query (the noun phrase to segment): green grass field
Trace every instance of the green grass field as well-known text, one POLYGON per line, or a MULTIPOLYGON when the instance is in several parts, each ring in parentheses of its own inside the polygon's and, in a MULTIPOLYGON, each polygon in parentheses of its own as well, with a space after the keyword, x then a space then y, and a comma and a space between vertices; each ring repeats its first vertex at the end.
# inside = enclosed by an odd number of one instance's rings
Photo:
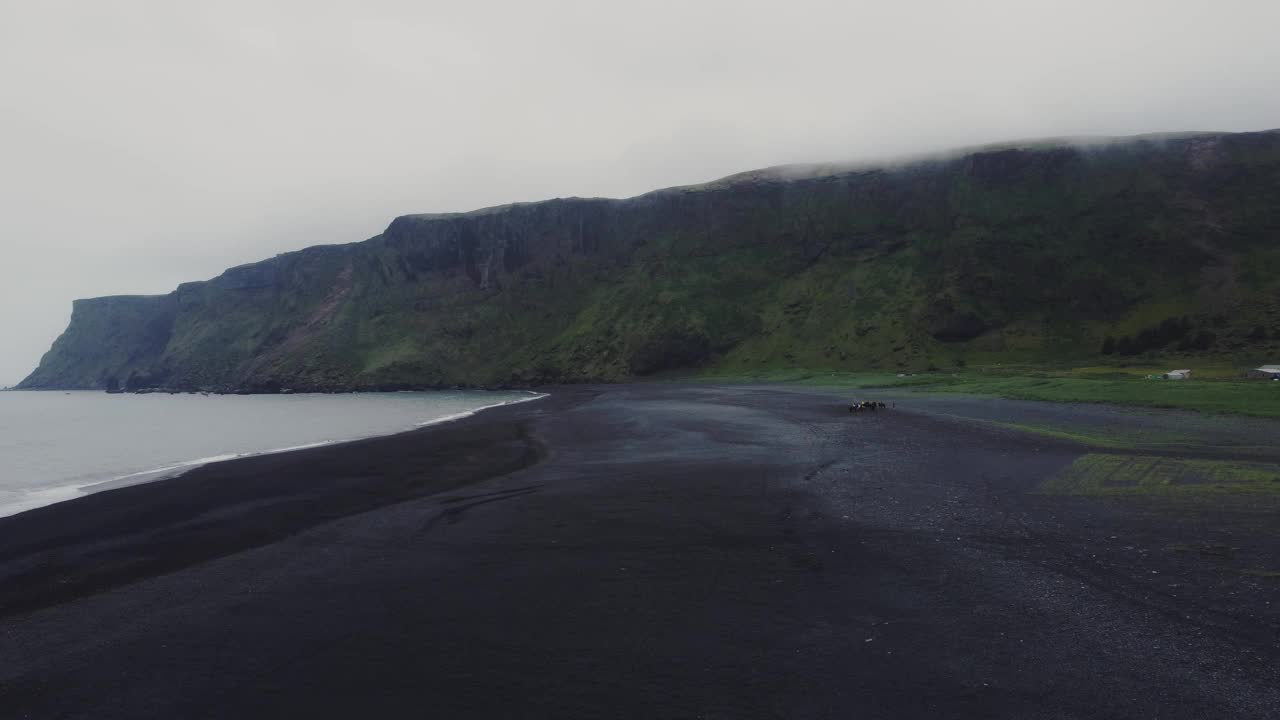
POLYGON ((1280 466, 1270 463, 1236 462, 1125 455, 1089 454, 1078 459, 1061 473, 1043 484, 1039 491, 1046 494, 1104 496, 1189 496, 1221 494, 1280 494, 1280 466))
POLYGON ((1149 380, 1144 377, 1169 369, 1150 367, 1095 367, 1042 369, 1020 366, 958 369, 954 371, 912 374, 815 372, 797 370, 739 374, 717 374, 713 372, 697 376, 701 380, 776 382, 796 383, 844 389, 889 388, 927 392, 984 395, 1023 400, 1098 403, 1132 406, 1183 409, 1214 413, 1228 413, 1262 417, 1280 418, 1280 382, 1242 379, 1243 369, 1224 364, 1193 369, 1195 379, 1183 381, 1149 380))

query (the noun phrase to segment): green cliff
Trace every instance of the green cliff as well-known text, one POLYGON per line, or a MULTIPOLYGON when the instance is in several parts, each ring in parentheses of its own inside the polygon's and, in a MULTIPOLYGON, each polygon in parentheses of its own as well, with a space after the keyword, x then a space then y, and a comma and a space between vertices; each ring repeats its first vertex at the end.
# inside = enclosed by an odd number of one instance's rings
POLYGON ((382 234, 355 244, 315 247, 229 270, 213 280, 184 284, 168 295, 77 300, 70 325, 20 388, 330 389, 512 384, 621 379, 677 368, 715 367, 730 371, 788 366, 816 369, 923 368, 957 363, 1087 358, 1103 352, 1231 353, 1276 346, 1280 325, 1280 130, 1260 133, 1197 134, 999 147, 878 167, 796 167, 771 169, 627 199, 562 199, 461 213, 397 217, 382 234))

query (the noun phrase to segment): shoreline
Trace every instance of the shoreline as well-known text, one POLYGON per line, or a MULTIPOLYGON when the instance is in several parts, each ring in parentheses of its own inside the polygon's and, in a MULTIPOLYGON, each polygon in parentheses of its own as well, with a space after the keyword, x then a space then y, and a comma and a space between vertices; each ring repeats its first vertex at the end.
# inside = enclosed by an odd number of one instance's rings
MULTIPOLYGON (((530 393, 530 397, 484 405, 477 408, 415 423, 411 426, 386 433, 333 440, 325 440, 293 446, 241 453, 221 455, 184 461, 160 468, 135 472, 109 479, 73 487, 81 493, 86 495, 141 484, 173 479, 200 468, 219 463, 248 458, 303 451, 321 447, 335 446, 369 439, 389 437, 468 418, 487 410, 539 400, 548 397, 549 393, 538 393, 534 391, 521 391, 530 393)), ((402 392, 432 392, 415 390, 402 392)), ((1 513, 0 517, 9 517, 1 513)))
MULTIPOLYGON (((237 453, 229 453, 178 461, 166 465, 84 483, 73 482, 30 489, 19 499, 0 507, 0 520, 30 511, 90 495, 130 486, 172 480, 184 474, 209 465, 241 459, 307 450, 380 437, 387 437, 466 418, 486 410, 543 399, 548 394, 530 390, 498 392, 527 392, 529 397, 483 405, 473 409, 419 422, 384 433, 337 439, 329 439, 283 447, 237 453), (32 497, 48 497, 48 501, 22 502, 32 497)), ((43 390, 22 390, 17 392, 52 392, 43 390)), ((384 392, 432 392, 415 390, 411 391, 379 391, 384 392)), ((70 392, 94 392, 90 391, 65 391, 70 392)))
POLYGON ((557 391, 468 411, 465 415, 392 433, 278 452, 256 454, 199 465, 170 476, 109 488, 0 517, 0 618, 95 592, 281 539, 318 524, 501 475, 537 463, 546 452, 526 431, 524 414, 552 399, 558 407, 574 402, 579 393, 557 391), (170 552, 155 536, 169 536, 173 527, 188 528, 195 541, 180 552, 170 552), (131 556, 126 563, 110 560, 123 552, 131 556))

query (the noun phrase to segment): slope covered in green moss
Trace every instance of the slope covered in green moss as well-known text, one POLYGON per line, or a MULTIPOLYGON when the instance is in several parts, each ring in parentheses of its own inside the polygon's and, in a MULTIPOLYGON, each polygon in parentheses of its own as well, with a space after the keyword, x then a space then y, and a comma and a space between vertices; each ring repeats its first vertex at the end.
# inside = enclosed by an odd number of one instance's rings
POLYGON ((78 300, 70 326, 22 387, 155 387, 270 390, 479 385, 622 379, 678 368, 712 367, 728 372, 791 367, 833 370, 1092 358, 1102 352, 1267 353, 1280 336, 1280 131, 1260 133, 1154 136, 1078 144, 1048 143, 993 148, 882 167, 777 168, 623 200, 563 199, 456 214, 399 217, 377 237, 348 245, 316 247, 230 270, 211 281, 184 284, 167 297, 78 300))

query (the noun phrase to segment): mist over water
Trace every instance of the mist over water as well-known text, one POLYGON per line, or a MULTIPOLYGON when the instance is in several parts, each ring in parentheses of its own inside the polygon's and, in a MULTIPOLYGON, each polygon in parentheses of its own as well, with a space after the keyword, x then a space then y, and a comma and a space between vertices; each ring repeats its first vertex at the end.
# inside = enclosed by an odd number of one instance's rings
POLYGON ((537 395, 521 392, 444 391, 403 393, 261 395, 249 396, 224 395, 110 394, 95 392, 0 392, 0 517, 105 489, 168 477, 208 462, 393 433, 436 422, 459 418, 485 407, 532 399, 537 395))

